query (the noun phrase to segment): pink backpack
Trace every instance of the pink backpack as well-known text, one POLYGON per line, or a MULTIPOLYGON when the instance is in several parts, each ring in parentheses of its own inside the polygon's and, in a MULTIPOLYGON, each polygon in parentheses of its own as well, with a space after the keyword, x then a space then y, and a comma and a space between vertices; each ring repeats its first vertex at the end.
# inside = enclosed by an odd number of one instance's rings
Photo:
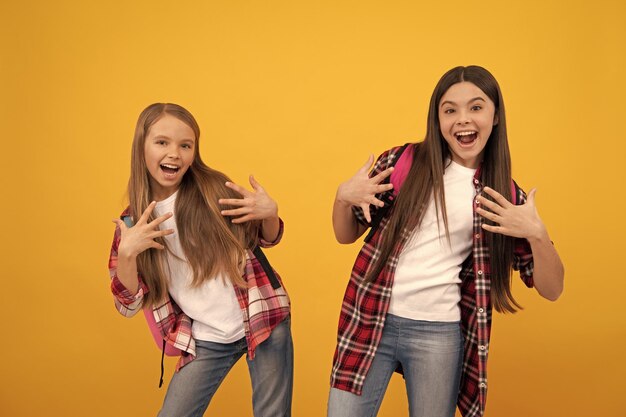
POLYGON ((170 356, 179 356, 183 353, 180 349, 176 348, 170 344, 167 344, 165 339, 162 334, 160 329, 156 322, 154 316, 154 312, 152 308, 144 308, 143 311, 146 321, 154 340, 158 348, 162 350, 165 355, 170 356))

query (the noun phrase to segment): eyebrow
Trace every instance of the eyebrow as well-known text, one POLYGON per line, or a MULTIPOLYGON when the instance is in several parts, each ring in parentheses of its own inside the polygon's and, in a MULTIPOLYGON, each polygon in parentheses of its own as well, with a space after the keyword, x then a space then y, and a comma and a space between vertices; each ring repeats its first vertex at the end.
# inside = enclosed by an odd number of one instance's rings
MULTIPOLYGON (((485 102, 487 101, 484 98, 477 96, 468 101, 468 103, 471 103, 478 100, 485 102)), ((447 100, 441 103, 440 102, 440 107, 441 107, 446 104, 456 105, 456 103, 452 101, 447 100)))
MULTIPOLYGON (((163 139, 171 140, 171 138, 169 136, 165 135, 158 135, 152 138, 154 139, 152 140, 163 139)), ((179 140, 182 142, 188 142, 195 143, 195 139, 191 138, 186 138, 179 140)))

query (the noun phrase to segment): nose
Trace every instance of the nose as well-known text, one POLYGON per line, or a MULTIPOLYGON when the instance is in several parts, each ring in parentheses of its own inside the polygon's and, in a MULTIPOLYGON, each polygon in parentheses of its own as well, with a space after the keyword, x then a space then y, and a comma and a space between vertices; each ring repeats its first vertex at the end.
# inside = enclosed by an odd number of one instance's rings
POLYGON ((460 111, 458 112, 457 113, 458 117, 456 123, 458 125, 465 125, 469 123, 470 121, 470 119, 468 113, 464 111, 460 111))
POLYGON ((168 157, 175 159, 177 159, 181 156, 179 154, 179 150, 178 146, 173 145, 168 148, 168 152, 167 153, 168 157))

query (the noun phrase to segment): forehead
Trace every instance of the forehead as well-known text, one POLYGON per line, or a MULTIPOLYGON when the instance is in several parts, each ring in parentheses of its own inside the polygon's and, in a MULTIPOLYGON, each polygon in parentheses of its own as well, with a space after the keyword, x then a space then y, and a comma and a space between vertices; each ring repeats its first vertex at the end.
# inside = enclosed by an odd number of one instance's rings
POLYGON ((491 99, 478 87, 474 84, 470 82, 465 81, 454 84, 445 92, 439 103, 450 102, 458 104, 463 104, 471 101, 477 98, 481 98, 487 102, 492 103, 491 99))
POLYGON ((154 123, 150 128, 148 132, 148 137, 164 136, 173 139, 188 139, 195 140, 195 133, 191 127, 181 120, 169 114, 165 114, 154 123))

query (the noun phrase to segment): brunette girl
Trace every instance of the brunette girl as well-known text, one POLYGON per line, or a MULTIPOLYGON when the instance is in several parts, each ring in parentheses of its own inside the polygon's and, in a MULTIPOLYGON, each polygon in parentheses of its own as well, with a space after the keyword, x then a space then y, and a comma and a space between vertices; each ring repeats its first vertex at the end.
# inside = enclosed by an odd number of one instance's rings
POLYGON ((373 157, 350 179, 338 187, 333 212, 333 227, 339 243, 351 243, 372 227, 352 271, 340 314, 338 339, 331 379, 328 416, 376 416, 391 375, 397 370, 404 373, 411 417, 454 417, 456 403, 464 417, 483 416, 488 384, 486 374, 492 307, 501 312, 513 312, 519 307, 510 291, 511 269, 519 270, 524 283, 549 300, 556 300, 562 292, 564 272, 562 264, 535 207, 535 189, 527 196, 512 180, 504 104, 498 82, 481 66, 455 67, 442 76, 431 97, 425 141, 391 149, 380 155, 368 177, 373 157), (401 175, 386 184, 398 161, 404 161, 401 175))

